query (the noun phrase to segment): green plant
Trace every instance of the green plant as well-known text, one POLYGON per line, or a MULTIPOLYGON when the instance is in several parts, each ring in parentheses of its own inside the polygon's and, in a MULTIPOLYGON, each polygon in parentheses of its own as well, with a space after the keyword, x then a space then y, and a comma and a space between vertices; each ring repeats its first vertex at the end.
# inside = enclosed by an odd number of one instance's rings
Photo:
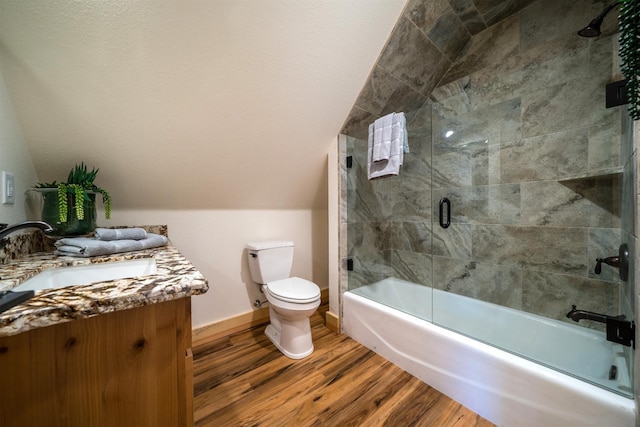
POLYGON ((99 170, 95 168, 88 172, 87 166, 82 162, 79 166, 77 163, 69 173, 66 183, 58 183, 54 181, 50 183, 39 183, 34 186, 35 189, 57 189, 58 213, 60 223, 66 223, 69 209, 68 202, 70 198, 69 195, 73 195, 74 206, 77 220, 84 220, 84 203, 90 199, 89 192, 101 193, 105 211, 105 218, 109 220, 111 212, 111 197, 107 191, 95 185, 94 181, 99 170))
POLYGON ((628 98, 630 103, 629 108, 630 116, 635 120, 640 120, 640 0, 622 0, 618 18, 620 34, 619 39, 619 54, 621 61, 621 70, 627 81, 626 85, 628 98))

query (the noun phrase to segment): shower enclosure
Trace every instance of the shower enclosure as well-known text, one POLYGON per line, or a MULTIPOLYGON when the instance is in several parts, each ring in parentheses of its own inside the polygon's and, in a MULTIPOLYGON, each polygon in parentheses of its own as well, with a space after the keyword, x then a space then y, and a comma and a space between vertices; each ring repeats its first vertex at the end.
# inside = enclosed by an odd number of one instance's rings
MULTIPOLYGON (((410 1, 358 100, 343 134, 342 163, 343 208, 341 233, 343 266, 342 289, 352 290, 390 277, 536 315, 603 332, 606 323, 586 319, 577 323, 566 317, 574 305, 577 309, 623 319, 628 326, 635 320, 636 289, 635 284, 637 180, 636 153, 633 126, 624 106, 605 107, 605 85, 623 78, 618 70, 615 16, 610 16, 601 36, 590 40, 575 34, 607 5, 597 0, 563 1, 539 0, 520 3, 521 9, 475 30, 445 5, 429 28, 419 17, 419 1, 410 1), (399 175, 367 180, 367 123, 390 111, 404 111, 407 117, 410 153, 406 154, 399 175), (423 58, 431 64, 432 86, 412 87, 416 65, 415 38, 436 46, 445 59, 423 58), (629 248, 631 264, 627 279, 621 280, 618 267, 603 262, 596 271, 597 259, 607 259, 613 265, 622 243, 629 248), (407 90, 423 96, 404 96, 403 102, 380 102, 385 88, 407 80, 407 90), (462 34, 445 45, 440 34, 462 34)), ((453 317, 437 292, 423 303, 429 304, 433 323, 472 336, 465 326, 445 319, 453 317)), ((530 359, 537 358, 503 342, 499 324, 491 333, 475 338, 530 359)), ((624 375, 634 379, 633 345, 620 345, 620 356, 626 360, 624 375)), ((633 398, 632 384, 611 391, 633 398)), ((559 365, 552 367, 575 376, 580 375, 559 365)), ((548 343, 552 348, 566 343, 548 343)))

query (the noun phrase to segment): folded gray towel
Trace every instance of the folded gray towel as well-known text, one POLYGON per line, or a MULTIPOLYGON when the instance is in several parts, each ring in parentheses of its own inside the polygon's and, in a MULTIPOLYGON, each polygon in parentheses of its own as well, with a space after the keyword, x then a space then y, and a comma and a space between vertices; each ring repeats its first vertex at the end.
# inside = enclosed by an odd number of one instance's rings
POLYGON ((112 229, 104 228, 96 228, 94 234, 96 239, 105 241, 120 240, 141 240, 146 238, 147 234, 145 230, 141 228, 137 227, 131 228, 112 229))
POLYGON ((147 233, 147 238, 140 240, 124 240, 104 241, 92 238, 64 238, 60 239, 55 242, 56 249, 55 254, 82 257, 87 257, 142 250, 166 245, 168 241, 167 237, 151 233, 147 233))

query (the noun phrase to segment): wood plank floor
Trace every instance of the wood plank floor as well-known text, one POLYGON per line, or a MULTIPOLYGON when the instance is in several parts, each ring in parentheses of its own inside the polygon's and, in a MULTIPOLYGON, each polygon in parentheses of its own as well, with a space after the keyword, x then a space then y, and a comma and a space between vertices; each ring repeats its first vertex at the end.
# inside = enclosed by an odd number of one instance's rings
POLYGON ((402 426, 494 426, 491 423, 430 387, 359 344, 345 335, 338 335, 328 330, 324 325, 325 306, 311 317, 315 351, 310 357, 296 361, 283 356, 269 341, 263 332, 266 325, 237 333, 201 346, 194 349, 194 418, 196 427, 257 426, 402 426))

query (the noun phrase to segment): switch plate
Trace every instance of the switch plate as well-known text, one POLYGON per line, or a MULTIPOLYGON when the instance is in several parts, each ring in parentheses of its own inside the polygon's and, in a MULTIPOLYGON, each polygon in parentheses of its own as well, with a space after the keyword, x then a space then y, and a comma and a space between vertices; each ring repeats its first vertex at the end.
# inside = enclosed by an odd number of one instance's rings
POLYGON ((15 204, 15 183, 13 174, 2 170, 2 204, 15 204))

